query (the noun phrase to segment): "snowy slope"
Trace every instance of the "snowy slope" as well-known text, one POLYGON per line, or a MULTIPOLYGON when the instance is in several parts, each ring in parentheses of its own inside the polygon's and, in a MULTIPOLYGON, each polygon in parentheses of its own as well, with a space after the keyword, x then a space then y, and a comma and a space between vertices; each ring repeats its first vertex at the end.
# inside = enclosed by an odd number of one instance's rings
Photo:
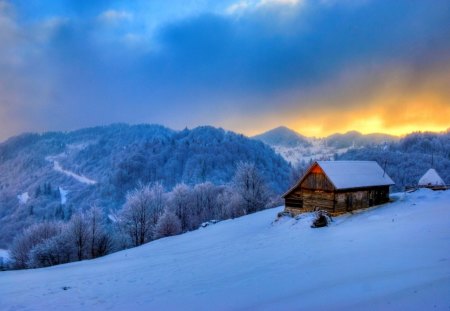
POLYGON ((294 165, 299 163, 303 161, 306 163, 320 159, 333 160, 336 154, 340 155, 355 147, 337 148, 327 145, 326 139, 314 138, 307 138, 311 146, 297 146, 293 147, 285 146, 273 145, 271 146, 275 152, 283 157, 287 161, 294 165))
POLYGON ((186 234, 156 241, 142 247, 120 252, 100 259, 36 270, 0 272, 0 310, 138 310, 332 310, 345 309, 356 310, 449 310, 450 303, 450 192, 434 192, 425 188, 414 193, 398 196, 396 202, 354 214, 338 217, 330 227, 319 229, 309 229, 310 215, 298 220, 285 218, 273 223, 279 208, 224 222, 186 234))

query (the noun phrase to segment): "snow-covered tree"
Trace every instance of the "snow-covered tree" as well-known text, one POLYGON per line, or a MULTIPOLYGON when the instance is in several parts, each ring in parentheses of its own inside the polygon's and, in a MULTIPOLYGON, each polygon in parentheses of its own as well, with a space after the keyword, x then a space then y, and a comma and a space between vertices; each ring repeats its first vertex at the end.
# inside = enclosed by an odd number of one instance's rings
POLYGON ((264 209, 268 203, 269 197, 269 192, 266 184, 262 176, 259 172, 254 163, 240 162, 237 166, 235 175, 233 179, 233 188, 239 196, 244 209, 248 213, 252 213, 264 209))
POLYGON ((29 267, 34 268, 44 267, 66 263, 73 261, 75 257, 73 244, 70 236, 68 235, 67 226, 63 226, 61 233, 36 245, 30 252, 29 267))
POLYGON ((90 210, 88 210, 86 214, 86 218, 88 223, 88 245, 89 253, 90 258, 96 258, 107 254, 111 247, 112 242, 109 236, 105 227, 105 218, 101 209, 96 206, 92 206, 90 210))
POLYGON ((179 234, 183 231, 182 230, 181 222, 179 219, 174 213, 167 211, 159 218, 159 219, 155 229, 155 236, 156 238, 160 238, 179 234))
POLYGON ((127 199, 123 209, 119 216, 119 224, 123 231, 129 238, 133 246, 138 246, 148 242, 152 239, 153 230, 164 209, 163 187, 159 184, 154 184, 153 186, 147 185, 135 190, 127 195, 127 199))
POLYGON ((58 223, 52 222, 44 222, 35 224, 24 230, 22 234, 21 234, 15 238, 12 245, 10 249, 11 259, 12 259, 14 268, 19 269, 23 269, 28 267, 30 256, 30 251, 37 245, 55 236, 60 233, 60 227, 58 223))
POLYGON ((175 186, 171 193, 169 195, 168 205, 169 211, 173 212, 176 216, 180 219, 183 231, 192 230, 194 226, 192 219, 193 219, 192 206, 193 198, 192 189, 187 185, 182 183, 175 186))
POLYGON ((219 218, 220 210, 217 203, 217 198, 223 187, 216 186, 209 182, 198 184, 194 186, 193 192, 194 210, 199 224, 205 221, 219 218))
POLYGON ((218 195, 217 200, 217 204, 220 210, 220 219, 230 219, 242 216, 246 214, 245 207, 241 197, 234 189, 230 187, 226 187, 223 192, 218 195))
POLYGON ((68 228, 68 233, 73 246, 75 250, 76 257, 79 261, 87 258, 88 251, 89 233, 89 224, 84 213, 80 212, 73 215, 69 223, 68 228))

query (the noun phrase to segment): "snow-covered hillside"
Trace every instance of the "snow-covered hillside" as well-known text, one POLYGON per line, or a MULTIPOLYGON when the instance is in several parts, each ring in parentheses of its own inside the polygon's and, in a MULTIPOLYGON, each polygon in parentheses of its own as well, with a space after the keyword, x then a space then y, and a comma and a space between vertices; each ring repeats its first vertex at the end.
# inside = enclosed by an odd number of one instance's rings
POLYGON ((35 270, 0 272, 0 310, 218 310, 335 310, 340 309, 363 310, 449 310, 450 303, 450 191, 436 192, 424 189, 414 193, 396 195, 394 203, 349 215, 337 217, 330 227, 319 229, 310 229, 311 216, 307 215, 298 220, 286 218, 273 222, 281 208, 268 210, 238 219, 227 221, 179 236, 159 240, 138 248, 132 249, 94 260, 35 270))
POLYGON ((300 146, 292 147, 276 145, 272 146, 275 152, 283 157, 287 161, 294 165, 303 162, 308 163, 311 161, 324 159, 327 160, 333 160, 336 154, 338 155, 342 154, 346 152, 350 149, 355 147, 337 148, 327 146, 325 139, 313 138, 308 138, 309 146, 300 146))
POLYGON ((398 141, 398 137, 377 133, 364 135, 356 131, 352 131, 342 134, 337 133, 324 138, 306 137, 291 129, 282 126, 252 137, 254 139, 259 140, 272 147, 275 152, 283 157, 287 161, 294 165, 304 163, 308 163, 315 160, 333 160, 336 155, 340 155, 350 150, 358 149, 367 146, 380 146, 390 142, 398 141))

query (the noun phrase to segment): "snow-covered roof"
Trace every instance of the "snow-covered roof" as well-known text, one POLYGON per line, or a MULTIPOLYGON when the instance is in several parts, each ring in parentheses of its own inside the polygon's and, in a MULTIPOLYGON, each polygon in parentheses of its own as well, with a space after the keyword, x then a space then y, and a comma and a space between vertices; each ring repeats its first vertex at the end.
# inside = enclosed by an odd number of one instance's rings
POLYGON ((284 194, 283 197, 285 197, 298 187, 316 163, 320 167, 333 185, 338 190, 342 189, 361 188, 379 186, 387 186, 395 184, 392 180, 375 161, 316 161, 298 183, 284 194))
POLYGON ((418 183, 419 186, 445 186, 445 183, 436 171, 436 170, 431 168, 421 177, 418 183))
POLYGON ((317 161, 317 163, 335 187, 337 189, 359 188, 375 186, 382 186, 393 185, 394 183, 390 177, 383 170, 377 162, 373 161, 317 161))

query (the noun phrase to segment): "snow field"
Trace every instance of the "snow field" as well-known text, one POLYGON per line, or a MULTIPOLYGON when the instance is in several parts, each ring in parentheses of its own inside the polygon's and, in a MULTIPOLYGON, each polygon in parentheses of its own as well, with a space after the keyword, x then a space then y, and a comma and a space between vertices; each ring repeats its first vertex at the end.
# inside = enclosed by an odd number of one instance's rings
POLYGON ((423 189, 414 193, 396 195, 394 203, 335 218, 331 226, 320 229, 310 229, 312 215, 304 215, 299 219, 284 218, 274 222, 275 217, 282 207, 227 221, 185 234, 155 241, 141 247, 119 252, 99 259, 34 270, 0 272, 0 310, 48 310, 57 308, 67 310, 310 310, 430 310, 449 310, 450 303, 450 191, 438 192, 423 189))

